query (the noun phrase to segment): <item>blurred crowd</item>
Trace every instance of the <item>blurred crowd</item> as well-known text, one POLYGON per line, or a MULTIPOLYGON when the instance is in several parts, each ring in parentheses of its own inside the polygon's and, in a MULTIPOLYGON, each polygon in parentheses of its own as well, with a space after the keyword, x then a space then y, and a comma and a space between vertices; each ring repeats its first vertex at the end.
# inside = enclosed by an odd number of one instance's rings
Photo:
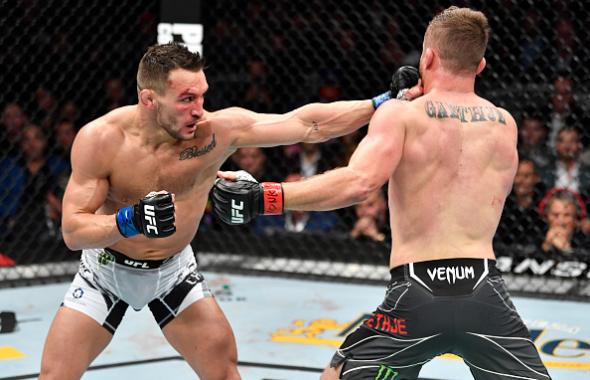
MULTIPOLYGON (((35 261, 53 251, 65 250, 60 232, 61 202, 71 168, 69 154, 75 134, 86 122, 116 107, 134 103, 136 63, 147 46, 155 42, 156 2, 152 1, 146 9, 134 9, 112 19, 107 17, 117 5, 111 4, 97 14, 106 37, 96 40, 92 50, 84 49, 79 36, 92 39, 95 34, 79 21, 71 32, 62 31, 48 35, 34 34, 31 30, 58 28, 55 21, 38 26, 40 14, 72 12, 71 18, 91 17, 94 11, 70 4, 62 9, 44 8, 44 3, 30 0, 6 11, 15 21, 21 35, 16 53, 6 58, 5 64, 13 70, 28 62, 33 79, 6 78, 6 86, 13 92, 0 95, 0 254, 0 265, 35 261), (118 25, 118 33, 106 34, 109 25, 118 25), (46 70, 39 66, 50 60, 56 64, 46 70)), ((478 91, 515 115, 519 126, 519 164, 514 186, 506 204, 494 242, 498 253, 527 257, 589 260, 590 226, 587 210, 590 203, 590 144, 588 80, 588 36, 575 15, 585 12, 577 2, 547 0, 533 6, 511 1, 490 2, 486 8, 493 31, 487 56, 488 68, 478 82, 478 91)), ((337 10, 332 2, 291 1, 280 6, 262 1, 212 1, 202 8, 206 34, 203 44, 210 86, 206 107, 211 110, 238 105, 259 112, 283 112, 311 101, 323 102, 369 97, 383 91, 393 70, 403 64, 417 65, 423 31, 430 16, 447 4, 385 4, 381 1, 339 2, 337 10)), ((322 234, 387 246, 391 244, 386 189, 381 189, 357 206, 329 212, 288 212, 280 216, 260 218, 245 228, 223 226, 212 216, 210 204, 196 239, 211 231, 238 231, 262 237, 285 233, 322 234)), ((223 170, 247 170, 261 181, 294 181, 344 165, 367 130, 362 129, 352 134, 320 144, 301 144, 272 148, 239 148, 224 165, 223 170)), ((457 5, 470 5, 481 8, 480 1, 459 1, 457 5)))

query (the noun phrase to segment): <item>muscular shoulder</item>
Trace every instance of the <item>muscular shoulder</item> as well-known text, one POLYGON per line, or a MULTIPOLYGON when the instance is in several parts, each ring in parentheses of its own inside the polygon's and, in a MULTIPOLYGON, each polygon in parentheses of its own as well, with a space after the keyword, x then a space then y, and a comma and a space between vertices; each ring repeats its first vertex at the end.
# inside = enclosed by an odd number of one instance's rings
POLYGON ((238 128, 245 125, 249 125, 253 122, 254 118, 254 112, 248 110, 243 108, 237 107, 228 108, 208 113, 207 115, 207 119, 213 127, 220 128, 238 128))
POLYGON ((510 112, 505 109, 500 107, 496 107, 502 114, 506 120, 508 125, 514 127, 516 127, 516 122, 514 118, 510 112))
POLYGON ((117 123, 105 116, 106 115, 89 123, 82 128, 77 135, 73 146, 82 145, 85 152, 108 152, 111 147, 119 146, 124 141, 124 135, 123 128, 117 123))
POLYGON ((389 126, 396 125, 405 127, 411 125, 408 121, 415 117, 417 115, 419 107, 416 101, 404 101, 393 99, 386 102, 379 107, 375 112, 371 121, 372 124, 389 126))
POLYGON ((74 171, 78 168, 95 169, 99 171, 105 170, 118 151, 124 143, 125 137, 125 125, 131 121, 130 110, 118 109, 92 121, 83 127, 78 133, 75 139, 72 149, 72 162, 74 171))
POLYGON ((412 114, 415 113, 416 106, 416 102, 393 99, 382 104, 375 112, 374 117, 385 118, 390 118, 395 117, 397 121, 407 118, 408 114, 412 114))

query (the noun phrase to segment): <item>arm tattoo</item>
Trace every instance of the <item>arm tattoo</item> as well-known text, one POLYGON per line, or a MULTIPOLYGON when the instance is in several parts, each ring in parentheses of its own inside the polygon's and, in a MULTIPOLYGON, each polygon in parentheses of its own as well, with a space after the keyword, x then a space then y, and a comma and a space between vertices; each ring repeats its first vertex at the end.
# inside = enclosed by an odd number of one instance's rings
POLYGON ((436 101, 427 101, 425 105, 425 110, 428 117, 440 119, 449 118, 454 118, 463 123, 468 122, 493 121, 506 125, 506 120, 503 114, 496 107, 486 106, 467 106, 444 103, 436 101))
POLYGON ((195 146, 187 148, 180 152, 179 160, 184 160, 193 158, 207 154, 215 148, 216 144, 215 133, 212 136, 211 142, 207 145, 201 148, 195 146))

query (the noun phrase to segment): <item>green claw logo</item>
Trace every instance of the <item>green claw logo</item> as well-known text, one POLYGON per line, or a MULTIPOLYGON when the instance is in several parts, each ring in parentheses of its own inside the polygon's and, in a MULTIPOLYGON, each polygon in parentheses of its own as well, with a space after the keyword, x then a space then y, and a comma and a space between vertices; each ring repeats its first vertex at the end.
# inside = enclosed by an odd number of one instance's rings
POLYGON ((378 374, 375 378, 375 380, 395 380, 398 375, 398 372, 397 372, 392 368, 388 366, 382 365, 380 365, 378 374))
POLYGON ((98 255, 98 262, 103 265, 105 265, 115 260, 115 258, 111 253, 104 251, 98 255))

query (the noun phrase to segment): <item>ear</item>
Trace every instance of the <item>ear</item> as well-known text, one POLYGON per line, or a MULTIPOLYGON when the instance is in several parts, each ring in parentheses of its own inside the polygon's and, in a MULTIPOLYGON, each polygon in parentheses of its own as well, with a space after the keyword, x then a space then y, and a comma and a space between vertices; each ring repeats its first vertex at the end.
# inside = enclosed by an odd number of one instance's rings
POLYGON ((478 75, 483 71, 486 66, 486 60, 484 56, 479 63, 476 70, 476 75, 478 75))
POLYGON ((153 91, 148 89, 142 89, 139 93, 139 102, 144 106, 151 109, 155 107, 155 95, 153 91))
POLYGON ((435 54, 433 50, 429 46, 424 52, 423 61, 424 69, 431 69, 434 63, 435 54))

